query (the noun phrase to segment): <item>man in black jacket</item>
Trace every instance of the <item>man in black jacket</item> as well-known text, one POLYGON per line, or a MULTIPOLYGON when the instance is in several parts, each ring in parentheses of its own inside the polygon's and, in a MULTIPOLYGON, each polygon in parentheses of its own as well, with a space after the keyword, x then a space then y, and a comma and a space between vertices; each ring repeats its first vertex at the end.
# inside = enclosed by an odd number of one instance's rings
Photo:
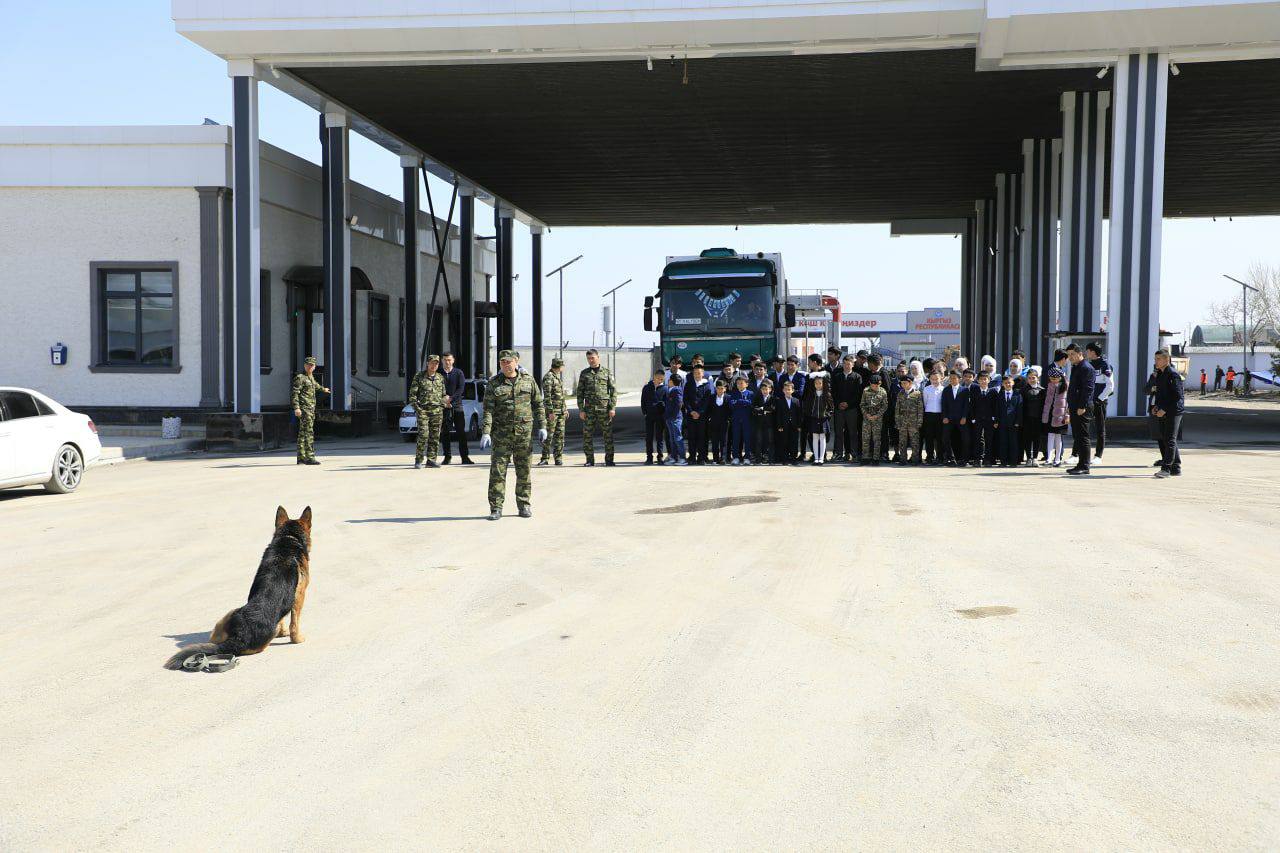
POLYGON ((667 379, 667 372, 660 368, 655 370, 651 382, 646 384, 642 390, 640 404, 645 420, 645 433, 646 465, 654 465, 654 456, 656 451, 657 464, 663 464, 665 423, 665 397, 668 384, 667 379))
POLYGON ((1090 433, 1094 388, 1096 381, 1096 371, 1086 359, 1078 345, 1072 343, 1067 349, 1068 358, 1072 366, 1067 393, 1067 402, 1073 439, 1073 453, 1077 459, 1076 466, 1067 470, 1069 475, 1086 475, 1090 474, 1091 452, 1091 440, 1090 433))
POLYGON ((444 410, 442 419, 441 442, 443 453, 443 464, 448 465, 452 462, 450 435, 455 433, 462 464, 467 465, 474 464, 469 456, 463 402, 466 377, 462 370, 454 365, 454 356, 450 353, 445 353, 442 357, 442 372, 445 385, 444 410))
POLYGON ((832 399, 835 406, 832 421, 833 443, 833 460, 857 462, 860 450, 860 438, 858 430, 858 420, 862 390, 861 376, 854 370, 855 355, 845 354, 841 362, 841 368, 830 379, 832 399))
MULTIPOLYGON (((868 370, 872 373, 879 373, 881 377, 881 388, 888 392, 896 384, 892 372, 883 363, 882 357, 877 354, 870 354, 868 358, 868 370)), ((890 420, 889 413, 893 411, 891 405, 885 416, 882 416, 880 426, 881 431, 880 456, 881 461, 887 461, 889 457, 889 424, 890 420)), ((864 389, 868 386, 864 385, 864 389)))
POLYGON ((1162 465, 1155 477, 1162 478, 1181 475, 1181 462, 1177 446, 1178 435, 1184 410, 1185 392, 1183 378, 1171 364, 1169 350, 1161 349, 1155 352, 1155 366, 1154 381, 1149 391, 1152 397, 1151 415, 1158 421, 1158 442, 1162 455, 1162 465))

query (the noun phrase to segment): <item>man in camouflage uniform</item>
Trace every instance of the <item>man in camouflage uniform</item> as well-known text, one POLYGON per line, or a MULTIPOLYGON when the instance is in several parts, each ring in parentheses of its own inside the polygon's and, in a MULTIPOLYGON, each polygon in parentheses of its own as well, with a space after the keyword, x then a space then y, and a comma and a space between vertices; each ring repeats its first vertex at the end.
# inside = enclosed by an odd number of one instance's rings
POLYGON ((295 375, 292 386, 291 399, 294 414, 298 419, 297 452, 297 464, 316 465, 321 464, 314 454, 314 424, 316 408, 316 392, 330 393, 329 389, 320 385, 313 376, 317 361, 314 356, 307 356, 304 361, 304 372, 295 375))
POLYGON ((898 463, 905 465, 910 461, 914 464, 921 464, 921 431, 923 420, 923 397, 921 391, 914 388, 914 379, 909 374, 900 377, 901 390, 896 399, 895 416, 895 423, 899 436, 899 445, 897 449, 898 463))
POLYGON ((409 402, 413 406, 417 421, 417 438, 414 469, 423 467, 425 450, 426 467, 433 468, 439 467, 436 461, 442 424, 445 389, 444 378, 438 371, 441 356, 433 354, 428 356, 425 369, 414 376, 409 393, 409 402))
POLYGON ((565 432, 565 421, 567 410, 563 381, 563 360, 557 357, 552 359, 550 370, 543 376, 541 389, 543 395, 547 429, 549 436, 542 444, 542 453, 539 466, 547 466, 552 455, 557 466, 563 465, 563 451, 565 432))
POLYGON ((614 466, 614 448, 612 425, 616 412, 617 395, 614 380, 610 371, 601 365, 598 350, 590 349, 586 354, 589 366, 580 373, 575 391, 580 417, 584 422, 583 437, 583 449, 587 466, 594 466, 594 433, 597 429, 602 433, 605 446, 605 466, 614 466))
POLYGON ((492 448, 488 493, 490 509, 489 519, 495 521, 501 518, 504 500, 508 462, 514 462, 516 473, 515 494, 521 518, 531 517, 531 487, 530 466, 533 432, 544 443, 547 439, 542 395, 537 384, 529 374, 518 370, 518 352, 503 349, 499 354, 500 372, 489 380, 485 394, 481 448, 492 448))
POLYGON ((888 407, 888 394, 882 387, 882 377, 880 373, 874 372, 869 375, 869 385, 863 393, 860 403, 860 409, 864 426, 861 432, 861 457, 864 464, 879 465, 883 417, 888 407))

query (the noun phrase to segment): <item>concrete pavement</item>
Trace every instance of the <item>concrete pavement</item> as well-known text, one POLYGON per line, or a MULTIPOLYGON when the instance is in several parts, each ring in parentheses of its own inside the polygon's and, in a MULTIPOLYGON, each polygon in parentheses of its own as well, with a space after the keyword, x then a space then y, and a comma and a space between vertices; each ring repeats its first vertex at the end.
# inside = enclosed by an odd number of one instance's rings
POLYGON ((0 493, 0 721, 0 850, 393 849, 1270 849, 1280 843, 1280 598, 1273 513, 1280 454, 1242 449, 1188 452, 1182 479, 1151 480, 1151 449, 1112 448, 1091 480, 1045 470, 976 471, 822 468, 585 468, 535 469, 534 518, 484 522, 487 465, 412 471, 411 449, 395 440, 324 443, 322 467, 297 468, 290 455, 178 459, 91 470, 78 494, 0 493), (283 642, 223 675, 189 675, 160 669, 177 644, 201 641, 218 617, 243 601, 278 505, 315 509, 313 576, 298 647, 283 642))

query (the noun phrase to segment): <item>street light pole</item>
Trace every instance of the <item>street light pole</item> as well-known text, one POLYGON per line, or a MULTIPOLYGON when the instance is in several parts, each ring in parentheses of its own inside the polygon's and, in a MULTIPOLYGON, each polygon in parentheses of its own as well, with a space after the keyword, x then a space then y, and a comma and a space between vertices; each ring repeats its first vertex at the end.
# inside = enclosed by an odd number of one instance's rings
MULTIPOLYGON (((1259 289, 1229 275, 1224 274, 1224 277, 1242 286, 1242 370, 1247 377, 1249 373, 1247 349, 1248 345, 1247 306, 1247 291, 1257 292, 1259 289)), ((1241 384, 1242 389, 1247 391, 1246 383, 1242 377, 1241 384)))
POLYGON ((546 279, 557 274, 559 278, 559 332, 558 339, 561 343, 559 349, 559 357, 563 360, 563 355, 565 343, 563 332, 563 270, 579 260, 583 257, 581 254, 546 274, 546 279))
POLYGON ((605 292, 602 296, 611 296, 612 301, 611 306, 611 327, 609 336, 611 355, 611 360, 610 371, 615 374, 616 381, 616 348, 613 346, 617 339, 616 328, 617 323, 616 306, 616 292, 633 281, 628 279, 610 290, 605 292))

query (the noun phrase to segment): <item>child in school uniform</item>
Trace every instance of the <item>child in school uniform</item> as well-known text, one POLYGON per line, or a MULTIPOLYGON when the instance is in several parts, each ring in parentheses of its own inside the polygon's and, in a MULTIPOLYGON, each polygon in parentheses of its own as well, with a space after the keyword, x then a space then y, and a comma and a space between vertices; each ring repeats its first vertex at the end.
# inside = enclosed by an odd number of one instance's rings
POLYGON ((812 465, 824 465, 826 446, 826 434, 831 416, 834 410, 831 396, 826 387, 826 371, 816 371, 808 375, 802 412, 804 419, 804 431, 813 456, 812 465))
POLYGON ((668 379, 669 383, 664 402, 664 416, 668 437, 668 448, 669 458, 666 464, 684 466, 688 464, 685 458, 685 442, 683 436, 683 378, 673 371, 668 379))
POLYGON ((1063 438, 1069 425, 1069 414, 1066 394, 1068 385, 1066 377, 1062 370, 1056 366, 1052 366, 1048 368, 1044 400, 1041 412, 1041 420, 1047 444, 1046 451, 1046 461, 1053 467, 1060 467, 1062 463, 1063 449, 1063 438))
POLYGON ((751 411, 752 455, 756 464, 767 465, 773 462, 774 413, 777 401, 772 392, 772 381, 766 378, 759 383, 758 393, 753 401, 751 411))
POLYGON ((797 464, 799 433, 801 426, 800 401, 794 396, 794 385, 790 380, 784 379, 781 384, 782 392, 775 405, 775 435, 777 439, 777 457, 780 464, 797 464))
POLYGON ((734 465, 752 464, 750 456, 751 444, 751 412, 754 396, 748 387, 748 380, 745 374, 740 373, 735 380, 736 388, 730 394, 729 455, 734 465))
POLYGON ((1023 456, 1028 467, 1038 467, 1037 455, 1043 453, 1043 438, 1042 417, 1045 388, 1039 384, 1039 368, 1033 365, 1027 372, 1022 390, 1023 406, 1023 417, 1021 429, 1021 441, 1023 456))
POLYGON ((716 379, 714 393, 707 407, 706 418, 707 439, 712 451, 712 464, 722 465, 727 463, 726 451, 728 427, 731 408, 727 390, 727 383, 721 379, 716 379))

